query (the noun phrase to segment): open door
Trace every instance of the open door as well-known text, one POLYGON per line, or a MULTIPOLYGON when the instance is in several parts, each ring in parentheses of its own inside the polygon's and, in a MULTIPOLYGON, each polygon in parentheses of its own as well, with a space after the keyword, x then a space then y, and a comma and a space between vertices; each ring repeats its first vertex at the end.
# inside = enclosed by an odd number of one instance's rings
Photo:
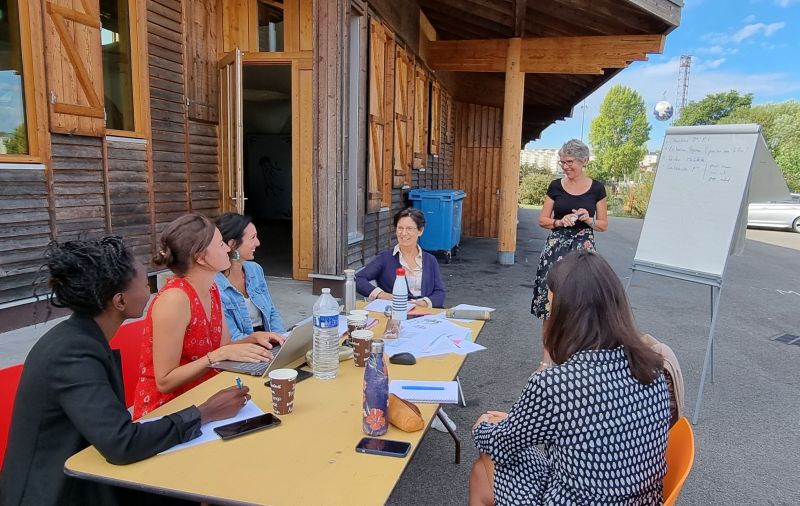
POLYGON ((242 55, 242 51, 237 47, 221 59, 219 63, 220 71, 220 144, 222 187, 221 192, 221 212, 233 211, 244 214, 244 205, 246 198, 244 194, 243 147, 242 55))

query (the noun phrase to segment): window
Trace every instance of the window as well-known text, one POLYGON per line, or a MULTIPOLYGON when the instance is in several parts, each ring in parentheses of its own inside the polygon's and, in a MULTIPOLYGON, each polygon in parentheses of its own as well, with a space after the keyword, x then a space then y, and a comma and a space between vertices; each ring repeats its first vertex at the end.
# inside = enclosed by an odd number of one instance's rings
POLYGON ((348 243, 359 241, 363 236, 364 194, 364 184, 365 164, 362 160, 363 148, 363 128, 359 112, 363 106, 361 98, 365 74, 363 70, 362 61, 366 62, 366 56, 365 45, 362 39, 362 26, 364 26, 364 17, 357 13, 353 13, 350 18, 349 27, 348 68, 348 125, 347 130, 348 136, 347 151, 348 196, 347 207, 348 243))
POLYGON ((133 105, 133 89, 130 12, 127 0, 100 0, 102 58, 104 93, 104 104, 106 119, 106 128, 115 130, 134 131, 135 127, 133 105))
POLYGON ((0 154, 19 155, 29 154, 27 126, 25 112, 25 101, 19 14, 19 0, 0 0, 0 154))
POLYGON ((260 52, 280 52, 284 51, 284 9, 283 0, 258 0, 258 47, 260 52))

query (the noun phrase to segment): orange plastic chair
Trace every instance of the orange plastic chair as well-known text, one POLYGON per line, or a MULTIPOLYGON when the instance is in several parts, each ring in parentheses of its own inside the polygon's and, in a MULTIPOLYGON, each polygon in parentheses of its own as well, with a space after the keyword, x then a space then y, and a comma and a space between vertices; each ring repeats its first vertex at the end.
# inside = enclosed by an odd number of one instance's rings
POLYGON ((124 324, 119 328, 110 342, 111 348, 120 350, 122 365, 123 382, 125 394, 125 402, 128 407, 132 406, 134 402, 136 384, 139 378, 139 368, 140 350, 144 336, 145 324, 145 320, 140 320, 124 324))
POLYGON ((23 368, 23 364, 18 364, 0 370, 0 470, 1 470, 7 443, 14 403, 17 391, 23 368))
POLYGON ((690 423, 685 417, 681 417, 670 430, 666 452, 667 472, 663 480, 663 486, 664 506, 671 506, 675 505, 682 487, 692 468, 695 452, 694 436, 690 423))

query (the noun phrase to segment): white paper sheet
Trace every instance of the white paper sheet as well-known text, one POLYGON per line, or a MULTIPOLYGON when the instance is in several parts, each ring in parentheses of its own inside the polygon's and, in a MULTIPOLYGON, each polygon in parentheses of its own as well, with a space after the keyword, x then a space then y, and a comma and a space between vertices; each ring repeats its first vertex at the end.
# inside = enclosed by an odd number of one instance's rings
POLYGON ((463 355, 484 349, 486 348, 471 341, 470 337, 471 333, 470 329, 455 324, 437 315, 426 316, 402 322, 399 338, 384 340, 386 352, 389 356, 403 352, 412 353, 416 358, 428 357, 452 353, 463 355))
MULTIPOLYGON (((214 432, 214 428, 261 415, 265 413, 254 402, 250 401, 233 417, 227 419, 210 422, 201 426, 202 434, 198 437, 185 443, 179 444, 158 454, 164 454, 188 448, 213 441, 222 439, 214 432)), ((146 423, 161 419, 163 417, 158 417, 139 421, 139 423, 146 423)))
POLYGON ((384 311, 387 306, 391 306, 391 301, 380 299, 375 299, 367 304, 363 309, 368 311, 372 311, 382 313, 384 313, 384 311))

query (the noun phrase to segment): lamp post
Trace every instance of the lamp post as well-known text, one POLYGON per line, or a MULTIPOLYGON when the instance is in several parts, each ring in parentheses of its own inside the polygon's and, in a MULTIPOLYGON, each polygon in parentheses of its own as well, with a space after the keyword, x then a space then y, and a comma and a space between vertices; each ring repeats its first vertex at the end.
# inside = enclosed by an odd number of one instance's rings
POLYGON ((583 142, 584 138, 585 113, 588 107, 586 104, 585 99, 579 107, 582 111, 581 133, 581 142, 583 142))

